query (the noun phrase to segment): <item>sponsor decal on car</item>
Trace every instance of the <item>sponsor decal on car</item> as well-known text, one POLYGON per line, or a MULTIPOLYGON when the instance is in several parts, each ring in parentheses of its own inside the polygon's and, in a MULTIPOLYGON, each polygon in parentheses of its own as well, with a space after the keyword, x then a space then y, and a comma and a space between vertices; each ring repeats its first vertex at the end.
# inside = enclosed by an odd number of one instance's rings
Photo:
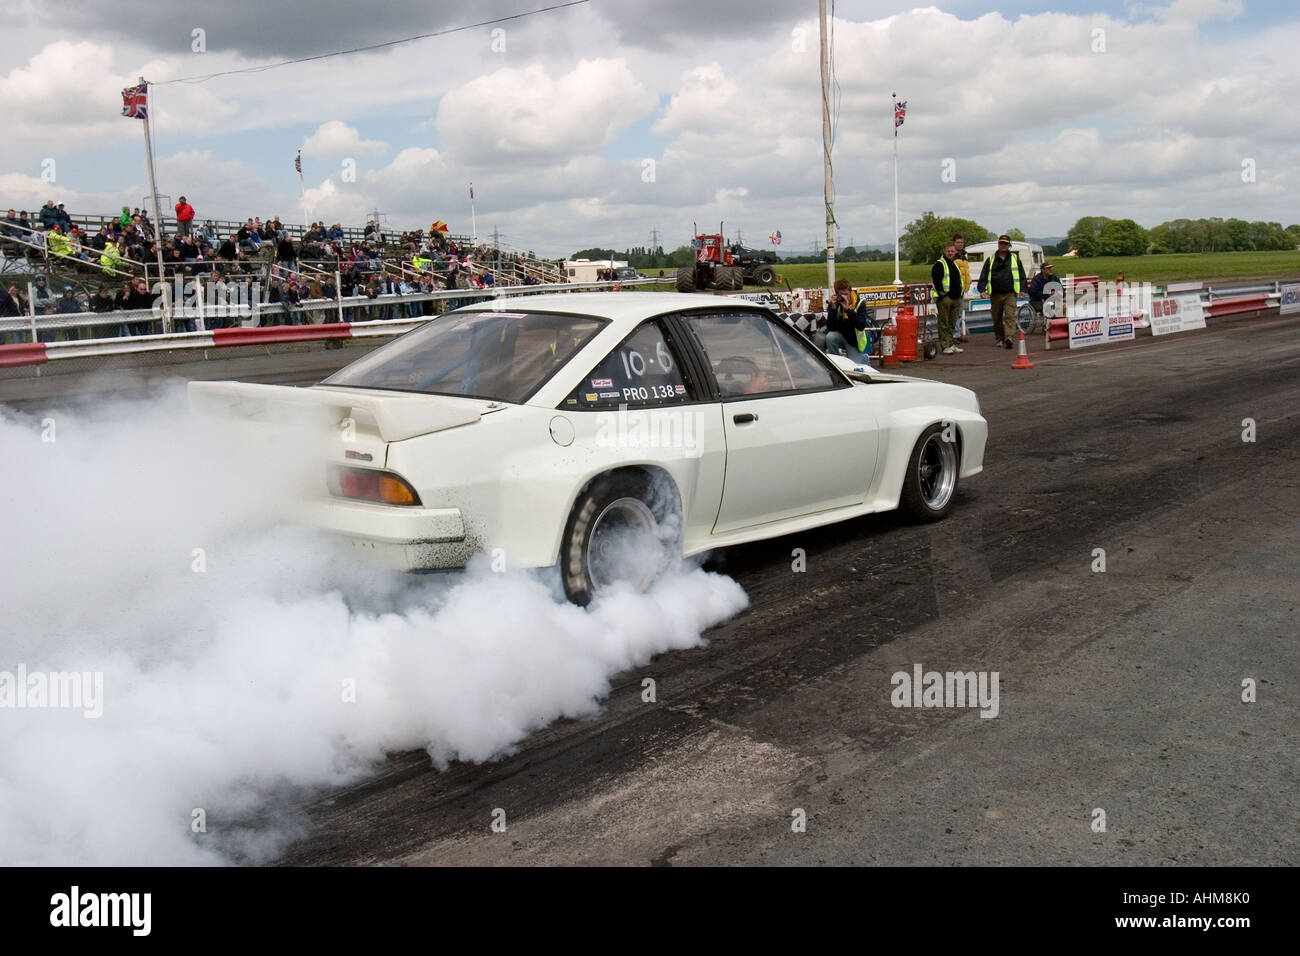
POLYGON ((599 393, 599 397, 601 400, 610 399, 617 399, 621 397, 621 392, 615 390, 613 391, 603 391, 599 393))
POLYGON ((676 395, 684 395, 687 390, 685 386, 681 384, 677 384, 674 388, 676 395))
POLYGON ((584 393, 584 400, 588 402, 594 402, 598 400, 598 396, 597 393, 584 393))
POLYGON ((613 388, 613 383, 612 379, 606 378, 593 378, 591 381, 591 386, 598 389, 603 388, 613 388))

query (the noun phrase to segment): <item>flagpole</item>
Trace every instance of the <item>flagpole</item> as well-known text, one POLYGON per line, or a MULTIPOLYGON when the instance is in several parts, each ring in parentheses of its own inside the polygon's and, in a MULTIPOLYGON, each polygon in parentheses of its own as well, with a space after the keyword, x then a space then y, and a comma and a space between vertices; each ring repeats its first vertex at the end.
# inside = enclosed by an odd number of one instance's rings
POLYGON ((826 0, 819 0, 820 60, 821 85, 822 89, 822 114, 824 165, 824 196, 826 220, 827 266, 828 288, 833 290, 835 282, 835 247, 833 203, 833 178, 831 162, 831 135, 830 126, 828 60, 826 16, 826 0))
POLYGON ((899 258, 899 189, 898 166, 898 130, 899 126, 897 114, 897 95, 892 93, 895 111, 894 118, 893 153, 894 199, 894 239, 895 253, 894 257, 895 271, 894 285, 901 285, 899 258))
POLYGON ((471 180, 469 186, 471 205, 472 228, 471 241, 472 246, 477 247, 477 242, 476 219, 473 185, 471 180))
POLYGON ((307 205, 305 198, 305 183, 301 165, 301 151, 299 148, 296 158, 295 165, 300 181, 300 201, 305 229, 308 217, 307 205))
POLYGON ((156 185, 150 130, 153 104, 149 103, 148 88, 145 79, 141 76, 138 83, 145 85, 146 99, 146 115, 142 124, 144 130, 144 134, 151 199, 155 218, 155 237, 156 261, 159 271, 159 280, 163 288, 163 332, 168 335, 172 330, 170 303, 168 299, 162 250, 162 244, 164 235, 163 222, 158 201, 158 193, 156 185))

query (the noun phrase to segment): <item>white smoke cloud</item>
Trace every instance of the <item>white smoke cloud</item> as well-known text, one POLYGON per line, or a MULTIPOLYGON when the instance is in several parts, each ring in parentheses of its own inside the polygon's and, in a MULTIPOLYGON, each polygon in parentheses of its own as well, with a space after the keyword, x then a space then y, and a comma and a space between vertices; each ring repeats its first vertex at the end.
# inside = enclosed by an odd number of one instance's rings
POLYGON ((400 575, 357 564, 306 530, 274 525, 277 491, 295 484, 294 470, 315 467, 308 446, 285 446, 282 436, 255 448, 195 425, 178 388, 134 402, 33 418, 0 411, 0 448, 7 513, 5 546, 0 562, 0 670, 103 672, 102 717, 87 719, 81 710, 0 708, 0 864, 196 864, 269 860, 303 830, 291 807, 304 788, 329 788, 361 777, 388 752, 426 747, 435 765, 495 758, 554 719, 597 713, 612 676, 667 650, 699 645, 703 630, 739 611, 748 601, 735 581, 695 569, 674 575, 644 595, 618 590, 585 610, 563 602, 553 574, 491 571, 485 560, 456 575, 400 575), (206 832, 192 832, 196 809, 206 815, 206 832))

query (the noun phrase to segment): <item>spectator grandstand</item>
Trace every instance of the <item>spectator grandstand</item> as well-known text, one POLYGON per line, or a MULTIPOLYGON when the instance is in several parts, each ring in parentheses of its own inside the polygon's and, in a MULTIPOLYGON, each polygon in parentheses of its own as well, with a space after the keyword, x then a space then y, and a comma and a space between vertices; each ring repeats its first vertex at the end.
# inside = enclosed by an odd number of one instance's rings
MULTIPOLYGON (((0 225, 0 318, 147 309, 153 304, 160 247, 166 283, 196 279, 222 287, 255 283, 263 307, 271 306, 272 321, 298 324, 303 301, 389 297, 384 304, 347 310, 357 319, 413 316, 418 308, 431 315, 434 303, 392 304, 391 297, 445 289, 485 289, 566 281, 562 264, 450 234, 440 221, 425 229, 391 233, 373 220, 361 228, 315 222, 303 226, 254 216, 242 222, 210 219, 182 234, 173 219, 164 219, 161 237, 143 210, 123 208, 118 216, 73 215, 51 200, 35 214, 10 208, 0 225)), ((64 339, 147 334, 161 330, 154 320, 101 324, 93 328, 62 327, 57 334, 64 339)), ((22 331, 0 331, 0 344, 24 340, 22 331)), ((178 318, 176 331, 186 331, 194 322, 178 318)), ((43 341, 56 333, 42 330, 43 341)))

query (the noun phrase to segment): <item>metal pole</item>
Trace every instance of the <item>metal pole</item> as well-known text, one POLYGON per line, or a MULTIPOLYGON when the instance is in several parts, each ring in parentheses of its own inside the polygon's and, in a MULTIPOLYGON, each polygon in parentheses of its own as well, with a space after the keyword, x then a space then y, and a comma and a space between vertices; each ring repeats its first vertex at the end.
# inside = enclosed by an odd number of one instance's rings
POLYGON ((471 236, 472 246, 477 246, 476 218, 474 197, 472 180, 469 185, 471 204, 472 230, 471 236))
MULTIPOLYGON (((894 285, 901 285, 899 261, 899 189, 898 166, 898 122, 896 116, 893 120, 894 124, 893 147, 894 204, 894 239, 895 253, 894 257, 895 271, 894 285)), ((896 108, 896 94, 891 94, 894 99, 896 108)))
POLYGON ((204 298, 204 292, 201 277, 196 275, 194 279, 194 283, 196 294, 196 302, 198 313, 198 331, 203 332, 207 332, 205 319, 204 298))
POLYGON ((338 320, 341 325, 344 321, 344 317, 341 290, 341 275, 339 269, 334 272, 335 282, 335 288, 338 316, 338 320))
MULTIPOLYGON (((148 117, 152 112, 152 104, 148 104, 148 88, 146 88, 147 113, 143 123, 147 160, 148 174, 152 204, 155 215, 156 258, 159 271, 159 282, 164 283, 163 292, 163 334, 172 332, 171 311, 169 307, 169 299, 165 285, 165 272, 162 253, 162 244, 164 233, 155 179, 154 164, 149 127, 151 122, 148 117)), ((145 79, 141 75, 139 82, 145 85, 145 79)))
POLYGON ((30 321, 31 343, 38 343, 38 337, 36 323, 36 319, 34 289, 33 283, 29 281, 27 284, 30 321))
POLYGON ((824 195, 826 223, 827 264, 828 288, 833 289, 835 282, 835 245, 833 203, 833 181, 831 159, 831 142, 829 96, 829 72, 826 15, 826 0, 819 0, 820 58, 820 65, 822 100, 822 123, 824 155, 824 195))

